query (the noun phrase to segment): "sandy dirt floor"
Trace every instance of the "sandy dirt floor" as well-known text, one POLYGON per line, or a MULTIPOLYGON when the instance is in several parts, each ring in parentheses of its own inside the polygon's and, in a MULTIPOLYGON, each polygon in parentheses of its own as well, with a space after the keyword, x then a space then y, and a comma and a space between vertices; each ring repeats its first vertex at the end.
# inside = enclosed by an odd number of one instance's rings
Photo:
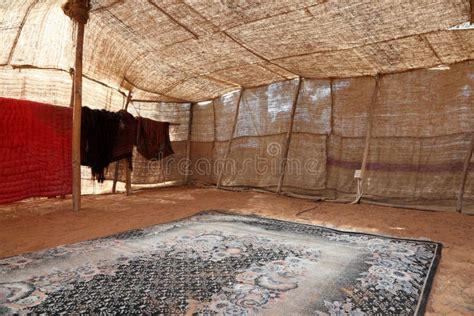
POLYGON ((242 213, 249 213, 276 218, 317 224, 340 229, 388 235, 398 237, 427 238, 444 244, 441 262, 436 275, 426 315, 474 315, 474 216, 463 215, 455 213, 421 211, 366 205, 352 205, 314 202, 286 197, 278 197, 274 195, 250 192, 231 192, 219 190, 188 187, 166 188, 136 192, 132 197, 123 194, 92 196, 84 196, 82 211, 75 213, 71 212, 71 199, 38 199, 0 206, 0 258, 99 237, 136 228, 144 227, 186 217, 203 210, 222 209, 242 213))

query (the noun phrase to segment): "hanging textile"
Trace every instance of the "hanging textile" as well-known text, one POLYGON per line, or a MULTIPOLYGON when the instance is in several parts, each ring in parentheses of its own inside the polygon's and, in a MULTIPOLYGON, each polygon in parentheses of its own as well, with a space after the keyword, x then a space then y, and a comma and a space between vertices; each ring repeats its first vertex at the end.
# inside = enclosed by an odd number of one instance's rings
POLYGON ((159 122, 149 119, 140 117, 136 119, 138 120, 137 132, 137 151, 147 159, 150 160, 160 160, 174 153, 171 144, 169 133, 169 122, 159 122))
POLYGON ((136 121, 134 117, 125 111, 111 112, 104 110, 94 110, 87 107, 83 107, 81 121, 81 165, 83 165, 91 167, 92 177, 100 182, 105 181, 105 170, 111 162, 123 159, 127 159, 131 169, 132 152, 136 137, 136 121))
POLYGON ((119 125, 117 130, 117 134, 112 151, 112 157, 111 162, 120 160, 127 159, 130 169, 132 169, 132 160, 133 146, 135 145, 137 132, 137 121, 133 115, 124 110, 122 110, 117 113, 119 120, 119 125))
POLYGON ((70 108, 56 106, 30 101, 5 98, 0 98, 0 203, 6 203, 32 197, 46 197, 70 194, 72 190, 71 146, 72 128, 72 112, 70 108))
POLYGON ((118 126, 118 121, 114 119, 114 115, 110 112, 103 110, 93 110, 87 107, 83 107, 81 119, 81 165, 83 165, 91 167, 92 177, 102 183, 105 180, 104 171, 110 162, 112 154, 112 148, 118 126))

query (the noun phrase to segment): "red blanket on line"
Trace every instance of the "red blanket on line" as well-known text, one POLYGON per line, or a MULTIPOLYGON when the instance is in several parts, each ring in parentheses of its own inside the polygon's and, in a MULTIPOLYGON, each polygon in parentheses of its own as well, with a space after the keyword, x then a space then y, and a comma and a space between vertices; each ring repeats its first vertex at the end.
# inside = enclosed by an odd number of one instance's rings
POLYGON ((72 122, 72 112, 70 108, 56 106, 35 102, 0 97, 0 204, 19 200, 31 197, 45 197, 69 194, 72 190, 71 144, 72 122))

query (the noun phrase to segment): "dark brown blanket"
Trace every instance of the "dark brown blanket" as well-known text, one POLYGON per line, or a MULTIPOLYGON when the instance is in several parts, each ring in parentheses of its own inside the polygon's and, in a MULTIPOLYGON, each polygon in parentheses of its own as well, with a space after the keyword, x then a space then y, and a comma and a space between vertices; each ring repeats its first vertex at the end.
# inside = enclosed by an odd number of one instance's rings
POLYGON ((137 130, 137 151, 147 159, 150 160, 160 160, 174 153, 172 149, 169 134, 169 122, 158 122, 150 119, 138 117, 137 119, 138 123, 137 130))
POLYGON ((132 158, 133 146, 135 145, 137 133, 137 121, 134 116, 127 112, 122 110, 117 113, 119 119, 119 123, 115 142, 112 151, 112 155, 111 162, 120 160, 127 159, 129 163, 130 169, 132 169, 132 158))

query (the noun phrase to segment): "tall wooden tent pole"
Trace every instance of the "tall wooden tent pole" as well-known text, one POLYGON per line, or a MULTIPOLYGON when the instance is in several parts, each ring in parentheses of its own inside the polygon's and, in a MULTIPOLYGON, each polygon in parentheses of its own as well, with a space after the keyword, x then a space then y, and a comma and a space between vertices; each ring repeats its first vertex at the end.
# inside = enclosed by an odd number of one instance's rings
MULTIPOLYGON (((116 186, 118 181, 119 167, 120 161, 116 161, 115 164, 114 176, 112 188, 112 192, 113 194, 116 193, 116 186)), ((132 94, 131 91, 129 91, 124 108, 125 111, 128 111, 128 107, 130 103, 132 98, 132 94)), ((127 165, 127 170, 128 168, 128 163, 127 165)), ((131 174, 130 176, 130 181, 131 179, 131 174)), ((130 187, 131 189, 131 185, 130 183, 130 187)), ((128 181, 128 176, 127 179, 128 181)))
POLYGON ((460 187, 459 189, 457 203, 456 209, 458 212, 462 212, 463 200, 464 193, 466 180, 467 180, 467 176, 472 155, 473 155, 474 145, 474 133, 471 138, 470 146, 466 154, 463 166, 463 170, 460 187))
POLYGON ((82 67, 83 45, 83 41, 85 28, 85 24, 82 23, 78 23, 77 40, 74 79, 74 94, 73 117, 72 146, 73 190, 73 211, 79 211, 81 206, 81 159, 80 155, 81 133, 81 123, 82 101, 82 67))
POLYGON ((73 81, 74 89, 73 123, 72 128, 72 173, 73 181, 72 185, 73 197, 73 211, 79 211, 81 204, 81 160, 80 162, 81 124, 82 96, 82 73, 83 53, 85 26, 89 17, 88 15, 89 9, 89 0, 68 0, 62 7, 64 13, 77 23, 77 30, 74 79, 73 81))
POLYGON ((286 141, 283 153, 282 159, 282 168, 279 179, 277 190, 277 195, 281 194, 282 187, 286 170, 289 149, 291 141, 292 133, 297 105, 303 79, 299 76, 298 81, 297 89, 296 91, 292 106, 290 119, 289 126, 286 137, 286 141))

